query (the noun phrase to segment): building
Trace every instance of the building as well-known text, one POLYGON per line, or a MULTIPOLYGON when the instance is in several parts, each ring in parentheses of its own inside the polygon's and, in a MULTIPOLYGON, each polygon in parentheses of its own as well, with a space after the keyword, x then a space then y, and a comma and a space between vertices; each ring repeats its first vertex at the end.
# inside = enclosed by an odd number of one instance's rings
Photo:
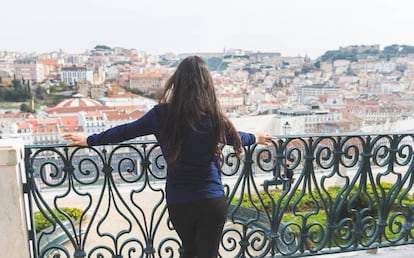
POLYGON ((16 79, 34 82, 41 82, 45 79, 44 72, 44 67, 43 63, 33 59, 20 59, 14 61, 14 74, 16 79))
POLYGON ((132 89, 137 89, 143 92, 156 92, 160 90, 164 87, 167 78, 162 73, 158 73, 154 73, 132 74, 130 74, 130 80, 129 87, 132 89))
POLYGON ((14 76, 14 70, 15 64, 14 66, 13 60, 5 58, 0 58, 0 77, 1 77, 3 82, 0 82, 0 86, 4 86, 5 83, 4 82, 8 77, 13 78, 14 76))
POLYGON ((61 64, 60 64, 58 59, 42 59, 39 61, 43 64, 44 68, 44 72, 45 78, 50 79, 59 79, 60 77, 61 64))
POLYGON ((297 88, 297 94, 299 103, 305 103, 310 99, 316 99, 318 100, 321 96, 325 96, 328 98, 339 98, 341 95, 341 91, 340 87, 332 86, 328 86, 321 84, 315 84, 313 85, 305 86, 297 88))
POLYGON ((24 121, 27 119, 34 119, 35 115, 31 113, 23 113, 21 112, 17 113, 7 112, 9 113, 0 114, 0 138, 4 139, 7 138, 12 138, 11 135, 13 134, 13 130, 11 129, 11 125, 19 122, 24 121))
POLYGON ((61 74, 61 80, 67 84, 70 85, 75 85, 79 82, 83 82, 87 81, 88 82, 93 83, 93 71, 89 69, 86 65, 71 65, 73 66, 68 66, 62 67, 61 74))
POLYGON ((104 113, 100 111, 96 111, 94 112, 87 112, 89 113, 83 112, 79 112, 78 115, 78 123, 80 127, 84 128, 84 132, 88 134, 96 133, 100 133, 106 129, 106 121, 107 119, 105 113, 104 113))
POLYGON ((278 114, 284 122, 280 124, 283 124, 287 122, 291 125, 291 133, 298 134, 323 133, 336 133, 341 132, 340 125, 344 122, 343 117, 341 112, 332 112, 326 109, 321 109, 318 107, 307 106, 298 107, 285 109, 279 109, 278 114))
POLYGON ((2 70, 0 70, 0 87, 5 86, 13 85, 12 84, 13 77, 9 72, 2 70))
POLYGON ((62 101, 55 106, 44 110, 49 117, 77 116, 78 112, 91 112, 100 111, 113 110, 114 108, 103 105, 99 102, 95 100, 90 98, 86 98, 79 94, 75 94, 72 98, 62 101))
MULTIPOLYGON (((157 104, 155 100, 148 98, 128 92, 122 91, 113 91, 108 93, 106 97, 99 98, 99 101, 104 105, 110 107, 119 107, 116 109, 124 109, 121 107, 131 107, 134 109, 142 111, 147 111, 157 104)), ((123 108, 126 109, 131 109, 129 108, 123 108)))
POLYGON ((244 106, 244 94, 240 93, 230 93, 224 92, 226 93, 217 93, 217 97, 221 107, 222 107, 223 110, 230 110, 239 108, 244 106))
MULTIPOLYGON (((136 120, 141 117, 145 114, 145 112, 136 110, 122 110, 116 109, 118 110, 109 111, 105 111, 106 119, 107 117, 106 124, 106 129, 111 128, 123 123, 130 122, 136 120)), ((150 137, 141 137, 141 139, 147 139, 150 137)))
POLYGON ((60 126, 59 128, 60 123, 58 118, 47 118, 45 119, 28 119, 28 120, 12 124, 12 131, 11 138, 22 138, 25 144, 56 144, 61 141, 60 126))

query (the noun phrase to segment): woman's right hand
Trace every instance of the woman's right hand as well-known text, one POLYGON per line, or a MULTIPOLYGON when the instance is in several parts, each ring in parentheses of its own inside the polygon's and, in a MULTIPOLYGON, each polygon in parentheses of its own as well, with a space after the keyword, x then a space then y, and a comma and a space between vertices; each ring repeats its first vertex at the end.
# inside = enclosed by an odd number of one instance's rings
POLYGON ((81 134, 69 133, 63 135, 64 140, 65 140, 69 141, 68 146, 88 146, 87 141, 87 135, 81 134))

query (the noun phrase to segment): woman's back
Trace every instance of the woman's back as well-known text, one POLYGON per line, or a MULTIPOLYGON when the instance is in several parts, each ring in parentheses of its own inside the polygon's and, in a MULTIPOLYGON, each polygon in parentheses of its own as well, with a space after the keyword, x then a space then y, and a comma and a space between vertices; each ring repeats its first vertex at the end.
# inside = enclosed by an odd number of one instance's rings
MULTIPOLYGON (((187 126, 182 126, 181 131, 181 144, 177 158, 174 162, 168 162, 167 182, 166 187, 167 203, 178 203, 189 202, 202 199, 207 199, 219 197, 224 195, 224 191, 222 186, 219 168, 219 161, 215 154, 212 150, 214 149, 214 130, 211 118, 204 117, 195 124, 195 128, 187 126)), ((161 110, 158 112, 161 122, 164 118, 162 114, 167 114, 168 105, 164 104, 157 107, 161 110)), ((165 143, 161 135, 156 135, 161 147, 165 150, 165 143)))

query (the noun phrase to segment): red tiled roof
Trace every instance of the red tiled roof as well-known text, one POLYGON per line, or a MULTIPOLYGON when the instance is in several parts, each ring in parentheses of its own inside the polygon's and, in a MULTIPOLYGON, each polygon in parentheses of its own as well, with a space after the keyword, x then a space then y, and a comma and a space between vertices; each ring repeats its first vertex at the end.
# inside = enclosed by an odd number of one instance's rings
POLYGON ((49 124, 47 125, 36 125, 32 127, 32 133, 48 133, 55 132, 55 133, 59 132, 58 124, 49 124))
POLYGON ((34 115, 30 113, 3 113, 5 114, 0 114, 0 119, 2 118, 6 119, 17 118, 27 118, 34 117, 34 115))
POLYGON ((57 118, 48 118, 46 119, 30 119, 26 120, 26 122, 33 125, 33 126, 44 125, 56 125, 60 123, 59 119, 57 118))
POLYGON ((51 66, 55 65, 58 65, 58 60, 56 59, 42 59, 39 61, 45 65, 49 65, 51 66))
POLYGON ((68 127, 69 126, 77 126, 78 124, 78 117, 76 116, 70 116, 66 117, 60 117, 60 119, 62 126, 68 127))
POLYGON ((56 105, 56 106, 49 108, 45 110, 47 113, 77 113, 82 111, 87 112, 91 112, 95 111, 110 110, 114 108, 103 105, 97 101, 89 98, 72 98, 63 101, 56 105))
POLYGON ((107 120, 111 121, 118 120, 135 120, 141 117, 145 114, 145 112, 139 111, 128 112, 126 111, 109 111, 105 112, 106 116, 107 116, 107 120))
POLYGON ((63 126, 60 128, 60 132, 62 133, 79 132, 83 132, 84 130, 82 126, 78 126, 77 125, 73 126, 63 126))
POLYGON ((102 112, 98 111, 91 111, 93 112, 88 112, 85 114, 85 118, 103 118, 104 116, 104 114, 102 112))
POLYGON ((27 123, 17 123, 16 125, 18 129, 29 129, 31 126, 31 124, 27 123))

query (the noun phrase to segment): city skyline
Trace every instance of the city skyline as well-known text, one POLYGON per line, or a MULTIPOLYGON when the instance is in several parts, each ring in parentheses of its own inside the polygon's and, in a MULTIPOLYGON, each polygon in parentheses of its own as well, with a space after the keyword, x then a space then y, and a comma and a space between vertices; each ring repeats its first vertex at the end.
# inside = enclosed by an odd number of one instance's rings
POLYGON ((0 50, 48 52, 61 49, 67 52, 82 52, 98 44, 102 44, 114 47, 136 48, 152 54, 198 52, 220 52, 227 48, 261 51, 280 52, 283 56, 307 55, 314 59, 329 50, 352 45, 369 45, 378 44, 382 47, 392 44, 401 44, 414 45, 414 39, 410 34, 410 25, 414 23, 414 17, 410 13, 410 5, 414 5, 403 0, 369 0, 365 1, 351 0, 328 1, 324 0, 298 0, 278 2, 270 0, 249 1, 245 0, 211 0, 202 2, 198 1, 184 0, 169 1, 165 0, 154 0, 134 1, 130 0, 105 2, 94 0, 83 1, 75 0, 64 5, 60 2, 49 0, 36 1, 19 0, 2 3, 5 11, 0 18, 2 26, 2 40, 0 44, 0 50))

